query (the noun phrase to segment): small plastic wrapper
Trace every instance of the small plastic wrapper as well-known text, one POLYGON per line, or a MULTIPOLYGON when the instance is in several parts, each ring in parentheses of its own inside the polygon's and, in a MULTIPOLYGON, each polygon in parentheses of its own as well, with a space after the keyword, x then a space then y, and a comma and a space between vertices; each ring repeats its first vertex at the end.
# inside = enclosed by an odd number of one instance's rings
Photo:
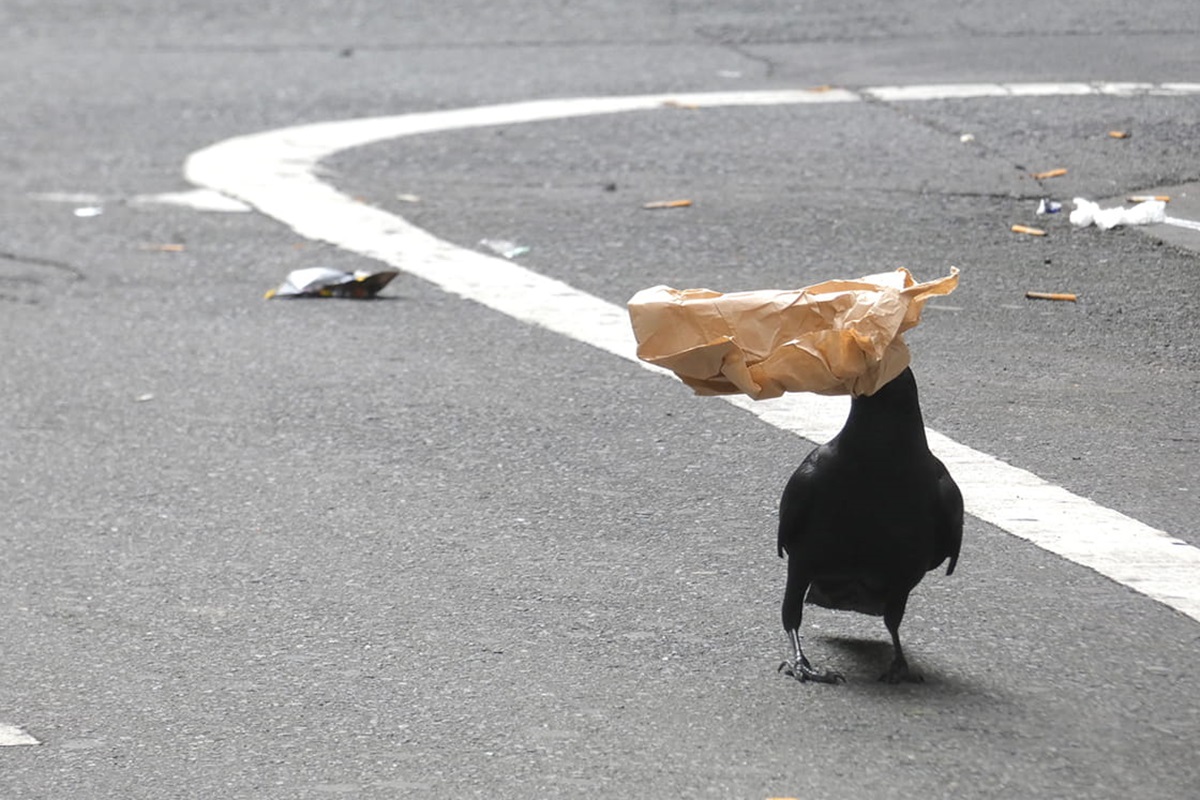
POLYGON ((361 299, 373 297, 400 272, 394 268, 374 271, 360 270, 353 272, 324 267, 313 267, 291 271, 281 285, 265 294, 265 299, 296 297, 327 297, 361 299))
POLYGON ((485 239, 480 240, 479 244, 504 258, 511 260, 516 258, 529 252, 531 248, 508 240, 496 239, 485 239))
POLYGON ((724 294, 706 289, 677 290, 663 285, 639 291, 628 303, 639 359, 671 370, 699 395, 743 393, 757 400, 775 398, 786 392, 811 392, 828 395, 871 395, 907 367, 911 356, 900 334, 918 324, 926 300, 952 292, 958 284, 958 268, 951 267, 949 276, 919 284, 907 269, 850 280, 833 280, 796 290, 765 290, 724 294))
POLYGON ((1119 226, 1140 225, 1160 223, 1166 220, 1165 202, 1155 199, 1143 201, 1131 208, 1118 207, 1103 209, 1096 203, 1077 197, 1073 201, 1075 208, 1069 215, 1070 222, 1077 227, 1087 227, 1094 224, 1103 231, 1119 226))

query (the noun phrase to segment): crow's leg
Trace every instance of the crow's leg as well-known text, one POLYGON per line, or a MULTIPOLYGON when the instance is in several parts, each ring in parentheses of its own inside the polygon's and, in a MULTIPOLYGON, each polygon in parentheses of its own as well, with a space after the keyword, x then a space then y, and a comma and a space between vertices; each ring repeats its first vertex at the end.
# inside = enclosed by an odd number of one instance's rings
POLYGON ((782 662, 777 670, 801 682, 810 681, 835 684, 841 682, 845 682, 844 676, 834 671, 817 671, 810 663, 801 651, 799 630, 794 628, 786 630, 793 648, 794 656, 792 660, 782 662))
POLYGON ((911 671, 902 650, 899 635, 899 628, 906 609, 907 597, 907 592, 887 602, 884 609, 884 622, 891 636, 894 648, 894 655, 893 660, 887 671, 878 680, 891 684, 897 684, 903 682, 921 683, 925 679, 919 674, 911 671))
MULTIPOLYGON (((801 648, 799 628, 802 620, 804 598, 811 580, 790 568, 782 609, 782 619, 784 628, 789 637, 793 653, 792 661, 783 661, 777 669, 799 681, 812 681, 826 683, 845 682, 845 678, 839 673, 831 671, 822 672, 815 669, 804 655, 801 648)), ((793 562, 789 558, 789 567, 793 562)))

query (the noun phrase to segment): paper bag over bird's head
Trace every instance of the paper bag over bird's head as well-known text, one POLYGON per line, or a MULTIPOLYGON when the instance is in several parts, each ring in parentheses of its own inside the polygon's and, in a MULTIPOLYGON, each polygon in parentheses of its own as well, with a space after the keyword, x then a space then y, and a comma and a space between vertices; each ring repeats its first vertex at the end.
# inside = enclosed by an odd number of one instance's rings
POLYGON ((952 267, 949 276, 919 284, 906 269, 852 280, 832 280, 799 290, 783 291, 765 290, 724 294, 705 289, 677 290, 662 285, 638 292, 628 303, 640 359, 673 371, 700 395, 744 393, 755 399, 775 398, 786 392, 870 395, 904 370, 911 359, 901 333, 919 323, 922 307, 929 297, 949 294, 958 284, 958 270, 952 267))

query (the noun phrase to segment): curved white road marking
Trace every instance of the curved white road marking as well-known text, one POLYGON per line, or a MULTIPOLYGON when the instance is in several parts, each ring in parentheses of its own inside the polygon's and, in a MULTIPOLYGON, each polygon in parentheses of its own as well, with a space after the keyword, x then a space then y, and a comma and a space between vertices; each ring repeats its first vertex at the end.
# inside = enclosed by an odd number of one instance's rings
MULTIPOLYGON (((637 359, 626 309, 504 260, 461 248, 436 238, 398 216, 355 201, 319 179, 319 161, 346 149, 417 134, 680 106, 708 107, 873 102, 912 102, 942 99, 1100 95, 1113 96, 1175 96, 1200 94, 1200 84, 1058 83, 887 86, 851 90, 695 93, 547 100, 306 125, 233 138, 192 154, 185 163, 185 175, 192 183, 240 199, 307 238, 321 240, 410 272, 454 294, 653 369, 637 359)), ((1200 549, 930 430, 930 445, 948 465, 960 485, 970 514, 1072 561, 1088 567, 1200 621, 1200 549)), ((780 428, 819 443, 836 434, 845 419, 847 399, 795 394, 761 403, 736 395, 724 399, 780 428)))

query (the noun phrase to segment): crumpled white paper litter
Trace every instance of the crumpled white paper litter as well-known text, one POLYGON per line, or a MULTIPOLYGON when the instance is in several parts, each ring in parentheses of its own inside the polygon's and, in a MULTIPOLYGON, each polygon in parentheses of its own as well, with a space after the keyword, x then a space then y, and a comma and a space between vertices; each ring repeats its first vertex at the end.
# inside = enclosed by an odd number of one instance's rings
POLYGON ((1139 203, 1131 208, 1118 207, 1103 209, 1096 203, 1078 197, 1073 200, 1075 208, 1069 215, 1070 222, 1077 227, 1087 227, 1094 224, 1103 231, 1119 226, 1140 225, 1163 223, 1166 219, 1166 203, 1158 200, 1149 200, 1139 203))

